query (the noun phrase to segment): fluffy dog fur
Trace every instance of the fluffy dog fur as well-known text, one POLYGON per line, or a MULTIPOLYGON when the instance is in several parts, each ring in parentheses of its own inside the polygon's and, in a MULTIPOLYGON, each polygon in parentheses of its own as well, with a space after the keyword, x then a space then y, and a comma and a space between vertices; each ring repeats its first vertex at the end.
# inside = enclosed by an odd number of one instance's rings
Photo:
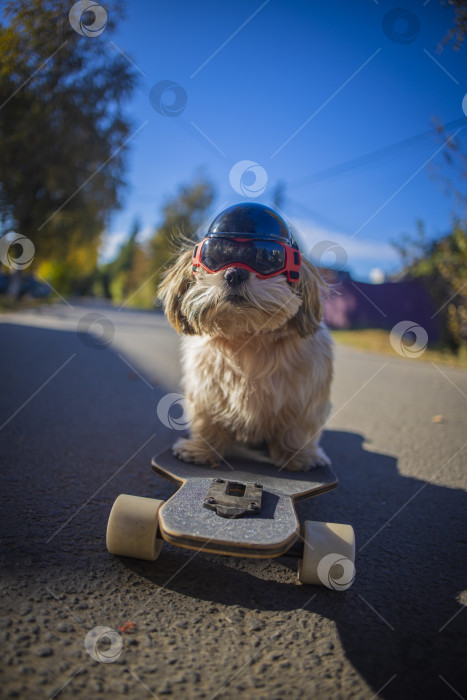
POLYGON ((192 247, 181 253, 165 275, 159 291, 168 320, 182 334, 183 382, 185 396, 192 402, 194 412, 190 437, 178 439, 173 452, 184 461, 216 465, 235 443, 257 444, 267 442, 272 460, 278 467, 299 472, 330 461, 318 444, 330 408, 329 396, 332 373, 332 352, 330 336, 323 323, 320 296, 321 279, 313 265, 302 257, 299 283, 291 285, 283 274, 263 280, 250 271, 247 279, 238 286, 231 289, 224 277, 226 270, 211 274, 201 269, 195 276, 192 271, 192 247))

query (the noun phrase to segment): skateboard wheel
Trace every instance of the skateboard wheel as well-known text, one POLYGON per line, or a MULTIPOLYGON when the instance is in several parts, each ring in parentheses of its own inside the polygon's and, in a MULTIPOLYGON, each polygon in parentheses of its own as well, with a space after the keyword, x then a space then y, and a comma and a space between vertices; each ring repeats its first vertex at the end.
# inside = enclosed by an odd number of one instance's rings
POLYGON ((123 494, 118 496, 114 503, 108 520, 106 542, 108 551, 114 554, 153 561, 157 559, 162 547, 162 540, 157 539, 158 523, 158 511, 165 501, 123 494))
POLYGON ((305 521, 303 525, 302 536, 304 548, 303 553, 303 559, 299 561, 298 578, 301 583, 323 585, 333 590, 340 591, 348 589, 352 584, 355 577, 355 534, 351 525, 310 521, 305 521))

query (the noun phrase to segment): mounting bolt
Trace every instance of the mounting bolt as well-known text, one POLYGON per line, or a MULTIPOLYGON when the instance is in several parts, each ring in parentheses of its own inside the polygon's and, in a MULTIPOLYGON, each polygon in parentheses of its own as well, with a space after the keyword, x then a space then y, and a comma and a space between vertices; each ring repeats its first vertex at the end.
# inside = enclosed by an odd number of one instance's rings
POLYGON ((220 478, 216 478, 213 480, 217 483, 224 483, 224 480, 220 478))
POLYGON ((258 483, 256 483, 254 484, 255 488, 262 488, 262 484, 258 483))
POLYGON ((212 504, 216 502, 214 497, 208 497, 206 500, 206 502, 212 504))

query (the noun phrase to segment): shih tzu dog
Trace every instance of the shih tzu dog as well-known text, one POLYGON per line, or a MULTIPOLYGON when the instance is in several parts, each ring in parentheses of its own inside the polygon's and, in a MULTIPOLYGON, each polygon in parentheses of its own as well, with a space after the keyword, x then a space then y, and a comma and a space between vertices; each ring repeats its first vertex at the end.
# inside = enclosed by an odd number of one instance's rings
POLYGON ((321 279, 315 267, 301 255, 284 220, 271 208, 255 203, 233 205, 216 217, 203 241, 181 252, 166 273, 159 290, 168 320, 182 334, 183 384, 185 395, 193 405, 191 436, 180 438, 174 445, 174 454, 183 461, 216 465, 235 444, 242 443, 250 446, 267 443, 271 460, 277 467, 295 471, 303 471, 331 462, 318 444, 330 407, 329 398, 332 375, 332 351, 330 335, 323 323, 320 295, 321 279))

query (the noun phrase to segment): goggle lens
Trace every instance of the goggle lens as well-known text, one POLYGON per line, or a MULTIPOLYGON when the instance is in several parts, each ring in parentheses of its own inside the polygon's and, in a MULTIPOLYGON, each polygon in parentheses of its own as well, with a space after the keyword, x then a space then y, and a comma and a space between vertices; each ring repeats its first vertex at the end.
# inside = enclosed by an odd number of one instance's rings
POLYGON ((214 272, 231 265, 238 263, 246 265, 255 271, 263 275, 269 275, 284 269, 286 261, 286 252, 282 245, 273 241, 260 240, 244 241, 237 241, 230 239, 218 237, 204 239, 200 255, 200 260, 205 267, 214 272))

